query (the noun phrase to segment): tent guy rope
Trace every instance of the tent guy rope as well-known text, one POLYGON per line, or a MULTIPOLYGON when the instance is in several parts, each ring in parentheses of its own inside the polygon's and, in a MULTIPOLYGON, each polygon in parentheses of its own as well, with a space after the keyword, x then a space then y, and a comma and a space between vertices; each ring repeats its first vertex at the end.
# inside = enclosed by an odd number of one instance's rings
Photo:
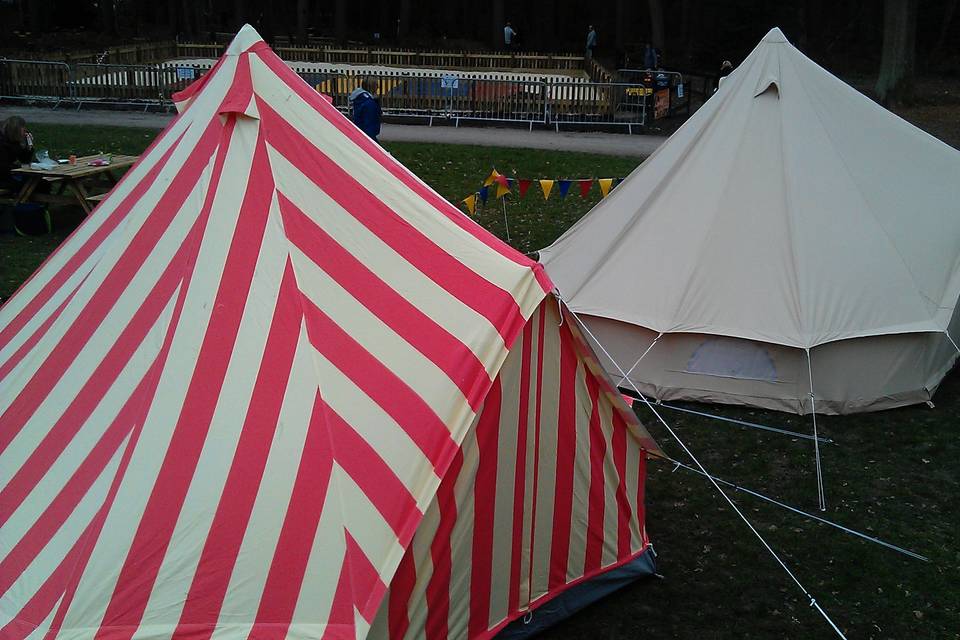
MULTIPOLYGON (((661 407, 669 410, 691 414, 750 428, 767 431, 801 439, 813 440, 814 436, 808 434, 769 426, 758 423, 732 418, 663 403, 658 401, 656 404, 661 407)), ((817 437, 819 442, 825 444, 832 444, 835 442, 831 438, 817 437)))
MULTIPOLYGON (((801 591, 809 600, 809 605, 817 610, 839 637, 846 640, 846 637, 809 591, 805 587, 772 547, 753 525, 736 504, 722 488, 712 475, 708 473, 702 464, 655 408, 642 392, 628 379, 632 388, 695 464, 700 471, 711 483, 715 489, 724 499, 801 591)), ((580 326, 614 365, 622 375, 626 376, 624 371, 574 310, 568 308, 580 326)))
MULTIPOLYGON (((757 492, 715 476, 712 478, 719 483, 730 487, 739 492, 745 493, 787 510, 838 529, 867 541, 874 543, 907 556, 926 562, 930 562, 929 558, 912 551, 858 531, 802 510, 757 492)), ((681 468, 703 476, 701 471, 671 458, 670 462, 676 465, 676 468, 681 468)))
POLYGON ((617 385, 619 388, 627 378, 652 349, 661 338, 663 336, 663 332, 659 332, 658 334, 647 348, 627 371, 624 376, 617 385))

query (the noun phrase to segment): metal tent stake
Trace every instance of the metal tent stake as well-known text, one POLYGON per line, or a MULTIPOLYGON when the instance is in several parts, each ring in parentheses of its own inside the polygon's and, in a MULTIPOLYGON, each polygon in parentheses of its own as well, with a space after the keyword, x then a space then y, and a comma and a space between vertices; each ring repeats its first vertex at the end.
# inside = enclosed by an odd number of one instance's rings
POLYGON ((505 197, 501 197, 501 200, 503 208, 503 213, 506 232, 507 239, 508 243, 511 242, 510 232, 509 227, 506 208, 506 202, 505 197))
POLYGON ((813 430, 813 438, 815 451, 816 473, 819 507, 821 512, 826 511, 824 486, 823 485, 818 433, 817 432, 815 397, 812 374, 812 368, 809 348, 805 349, 807 362, 809 386, 809 395, 811 403, 811 414, 813 430))

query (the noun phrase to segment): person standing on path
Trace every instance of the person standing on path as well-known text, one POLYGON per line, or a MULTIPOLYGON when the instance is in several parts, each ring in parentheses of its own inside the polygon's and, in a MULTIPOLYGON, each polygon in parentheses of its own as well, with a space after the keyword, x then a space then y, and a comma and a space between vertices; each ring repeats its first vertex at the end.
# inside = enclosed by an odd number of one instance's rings
POLYGON ((514 48, 515 40, 518 34, 513 30, 511 23, 507 20, 504 30, 504 45, 507 50, 511 50, 514 48))
POLYGON ((368 76, 363 79, 361 86, 355 89, 349 96, 349 100, 352 110, 352 120, 362 131, 379 144, 378 138, 381 128, 382 111, 379 103, 372 93, 376 90, 376 80, 368 76))
POLYGON ((651 43, 647 42, 644 53, 644 66, 646 70, 655 70, 659 68, 659 64, 657 52, 651 43))
POLYGON ((718 76, 717 89, 731 72, 733 71, 733 67, 732 63, 728 60, 724 60, 721 65, 720 71, 718 76))
POLYGON ((592 59, 594 51, 597 45, 597 34, 592 24, 588 28, 588 32, 586 40, 586 48, 585 55, 586 59, 592 59))

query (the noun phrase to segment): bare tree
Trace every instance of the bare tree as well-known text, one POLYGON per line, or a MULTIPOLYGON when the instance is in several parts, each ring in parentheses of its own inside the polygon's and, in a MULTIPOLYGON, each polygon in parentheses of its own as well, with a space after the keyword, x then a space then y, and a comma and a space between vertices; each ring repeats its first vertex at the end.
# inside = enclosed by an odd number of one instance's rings
POLYGON ((884 9, 884 23, 882 55, 879 76, 875 89, 880 102, 886 106, 910 101, 912 96, 917 18, 917 0, 885 0, 884 9))
POLYGON ((400 0, 400 10, 398 30, 398 37, 403 38, 410 34, 411 28, 412 13, 410 0, 400 0))
POLYGON ((692 0, 682 0, 681 5, 681 17, 680 24, 683 65, 689 65, 693 59, 694 55, 694 50, 696 27, 696 23, 698 12, 694 12, 692 0))
POLYGON ((654 47, 662 52, 665 52, 665 37, 664 16, 662 0, 648 0, 648 5, 651 24, 651 41, 654 47))
POLYGON ((297 39, 301 44, 305 44, 307 41, 307 31, 309 19, 309 0, 297 0, 296 7, 296 20, 297 18, 296 31, 297 39))
POLYGON ((234 26, 229 30, 238 30, 244 23, 247 19, 246 12, 246 8, 244 0, 233 0, 233 14, 234 26))
POLYGON ((490 6, 490 14, 492 27, 493 41, 493 48, 497 49, 502 47, 504 43, 504 27, 505 23, 504 0, 493 0, 490 6))
POLYGON ((957 0, 947 0, 942 21, 938 39, 931 55, 937 58, 942 51, 947 39, 948 33, 954 17, 958 3, 957 0))
POLYGON ((336 0, 334 12, 335 32, 336 39, 342 42, 346 40, 347 36, 347 4, 346 0, 336 0))

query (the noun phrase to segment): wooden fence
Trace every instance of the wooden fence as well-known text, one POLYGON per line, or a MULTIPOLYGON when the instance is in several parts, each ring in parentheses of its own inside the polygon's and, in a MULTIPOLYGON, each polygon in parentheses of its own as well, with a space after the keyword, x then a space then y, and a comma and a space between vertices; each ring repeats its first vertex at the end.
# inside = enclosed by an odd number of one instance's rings
MULTIPOLYGON (((483 52, 456 50, 420 50, 335 46, 321 39, 310 45, 291 45, 286 38, 277 38, 273 48, 282 59, 289 61, 408 67, 429 67, 451 69, 511 69, 533 71, 587 71, 593 81, 608 82, 613 76, 593 60, 586 61, 582 55, 527 52, 483 52)), ((5 56, 10 59, 35 60, 75 63, 143 64, 158 63, 178 58, 218 58, 225 49, 225 43, 179 43, 171 41, 161 41, 103 48, 99 51, 59 52, 37 52, 25 51, 5 56)))
POLYGON ((177 43, 173 41, 161 41, 157 42, 110 47, 97 51, 73 51, 69 52, 23 51, 8 55, 3 57, 10 59, 51 61, 74 63, 91 63, 106 62, 116 64, 145 64, 159 62, 177 57, 177 43))
MULTIPOLYGON (((488 52, 441 50, 434 51, 351 47, 274 45, 274 51, 283 59, 289 61, 387 66, 430 67, 453 69, 512 69, 552 71, 580 71, 584 69, 584 56, 567 54, 488 52)), ((224 50, 224 45, 215 43, 178 43, 177 48, 177 57, 190 58, 218 58, 224 50)))

